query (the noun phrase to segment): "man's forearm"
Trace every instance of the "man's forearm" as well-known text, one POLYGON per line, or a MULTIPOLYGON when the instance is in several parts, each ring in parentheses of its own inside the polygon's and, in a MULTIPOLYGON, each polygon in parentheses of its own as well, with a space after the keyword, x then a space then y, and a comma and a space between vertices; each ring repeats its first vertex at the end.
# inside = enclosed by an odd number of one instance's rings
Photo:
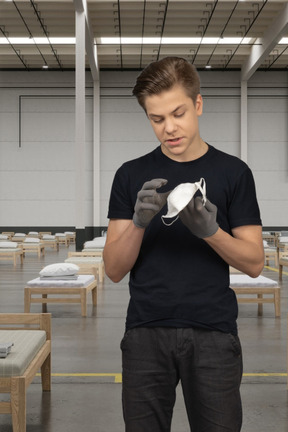
MULTIPOLYGON (((241 236, 234 237, 219 228, 215 234, 209 237, 205 238, 205 241, 230 265, 244 273, 252 277, 257 277, 262 271, 264 264, 263 243, 257 239, 257 235, 250 240, 247 238, 241 238, 241 236)), ((260 235, 260 230, 258 236, 260 235)))
POLYGON ((127 221, 127 224, 120 228, 120 233, 117 226, 118 221, 112 221, 111 225, 108 229, 106 244, 104 250, 103 255, 106 273, 111 280, 118 283, 132 268, 138 257, 145 230, 141 228, 136 227, 132 221, 127 221))

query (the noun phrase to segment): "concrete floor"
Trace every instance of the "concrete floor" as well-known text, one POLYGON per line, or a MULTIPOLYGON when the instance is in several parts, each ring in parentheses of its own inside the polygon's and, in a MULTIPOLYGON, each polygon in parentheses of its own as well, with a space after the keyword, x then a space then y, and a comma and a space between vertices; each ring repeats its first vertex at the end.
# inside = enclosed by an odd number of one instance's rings
MULTIPOLYGON (((41 393, 40 377, 36 377, 27 392, 27 432, 78 432, 84 430, 90 432, 124 432, 121 407, 121 358, 119 345, 123 334, 128 297, 127 278, 118 284, 114 284, 106 277, 104 283, 99 285, 97 307, 93 309, 90 297, 87 318, 81 317, 80 305, 48 304, 48 311, 52 313, 52 393, 41 393)), ((282 313, 281 318, 275 319, 273 305, 265 303, 263 317, 257 317, 257 306, 253 304, 240 304, 238 323, 244 358, 244 372, 242 388, 242 395, 244 414, 243 432, 288 432, 286 357, 288 294, 288 271, 283 277, 281 300, 282 313)), ((22 268, 19 263, 15 269, 10 262, 0 261, 0 312, 24 312, 24 294, 23 289, 25 282, 36 277, 43 266, 54 262, 63 262, 70 250, 75 250, 72 244, 69 249, 62 245, 59 252, 47 249, 44 259, 32 254, 26 254, 22 268)), ((189 432, 182 395, 179 387, 171 432, 189 432)), ((0 432, 12 432, 11 416, 1 414, 0 419, 0 432)), ((278 281, 277 269, 267 268, 262 272, 266 276, 278 281)), ((40 305, 32 305, 31 312, 41 312, 40 305)))

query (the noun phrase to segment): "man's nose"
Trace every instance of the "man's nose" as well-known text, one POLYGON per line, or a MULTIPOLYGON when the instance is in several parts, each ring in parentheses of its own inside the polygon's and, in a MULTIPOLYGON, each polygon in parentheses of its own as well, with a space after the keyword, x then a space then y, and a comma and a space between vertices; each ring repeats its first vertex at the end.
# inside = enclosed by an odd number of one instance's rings
POLYGON ((165 129, 166 133, 171 134, 176 131, 177 127, 176 123, 174 119, 172 119, 168 118, 170 119, 166 119, 165 124, 165 129))

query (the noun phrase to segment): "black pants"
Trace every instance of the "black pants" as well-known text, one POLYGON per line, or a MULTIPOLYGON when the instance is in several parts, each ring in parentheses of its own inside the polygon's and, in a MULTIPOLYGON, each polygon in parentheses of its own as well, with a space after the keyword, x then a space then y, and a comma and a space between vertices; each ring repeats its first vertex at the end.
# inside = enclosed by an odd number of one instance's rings
POLYGON ((123 367, 123 410, 126 432, 170 432, 172 416, 176 395, 176 385, 181 382, 190 428, 192 432, 240 432, 242 423, 242 409, 239 389, 242 375, 242 355, 240 342, 237 336, 220 332, 191 328, 134 328, 125 333, 121 343, 123 367))

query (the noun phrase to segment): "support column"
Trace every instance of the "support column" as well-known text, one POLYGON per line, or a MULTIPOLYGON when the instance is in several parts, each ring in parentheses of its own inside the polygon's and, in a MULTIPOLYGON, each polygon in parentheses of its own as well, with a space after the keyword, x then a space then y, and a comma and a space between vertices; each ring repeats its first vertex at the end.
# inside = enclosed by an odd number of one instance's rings
POLYGON ((100 177, 101 179, 100 170, 100 108, 100 87, 99 80, 93 82, 94 85, 93 90, 94 94, 93 95, 93 148, 94 152, 93 159, 93 227, 100 227, 100 177))
POLYGON ((241 114, 240 118, 241 126, 241 132, 240 153, 240 157, 243 161, 247 163, 248 157, 248 126, 247 128, 248 120, 248 112, 247 85, 247 81, 241 81, 241 114))
POLYGON ((86 145, 85 122, 86 113, 85 104, 85 16, 84 12, 76 11, 76 62, 75 85, 76 89, 75 108, 75 210, 76 232, 76 250, 82 249, 85 238, 85 185, 86 173, 85 164, 86 160, 85 155, 85 149, 86 145))

